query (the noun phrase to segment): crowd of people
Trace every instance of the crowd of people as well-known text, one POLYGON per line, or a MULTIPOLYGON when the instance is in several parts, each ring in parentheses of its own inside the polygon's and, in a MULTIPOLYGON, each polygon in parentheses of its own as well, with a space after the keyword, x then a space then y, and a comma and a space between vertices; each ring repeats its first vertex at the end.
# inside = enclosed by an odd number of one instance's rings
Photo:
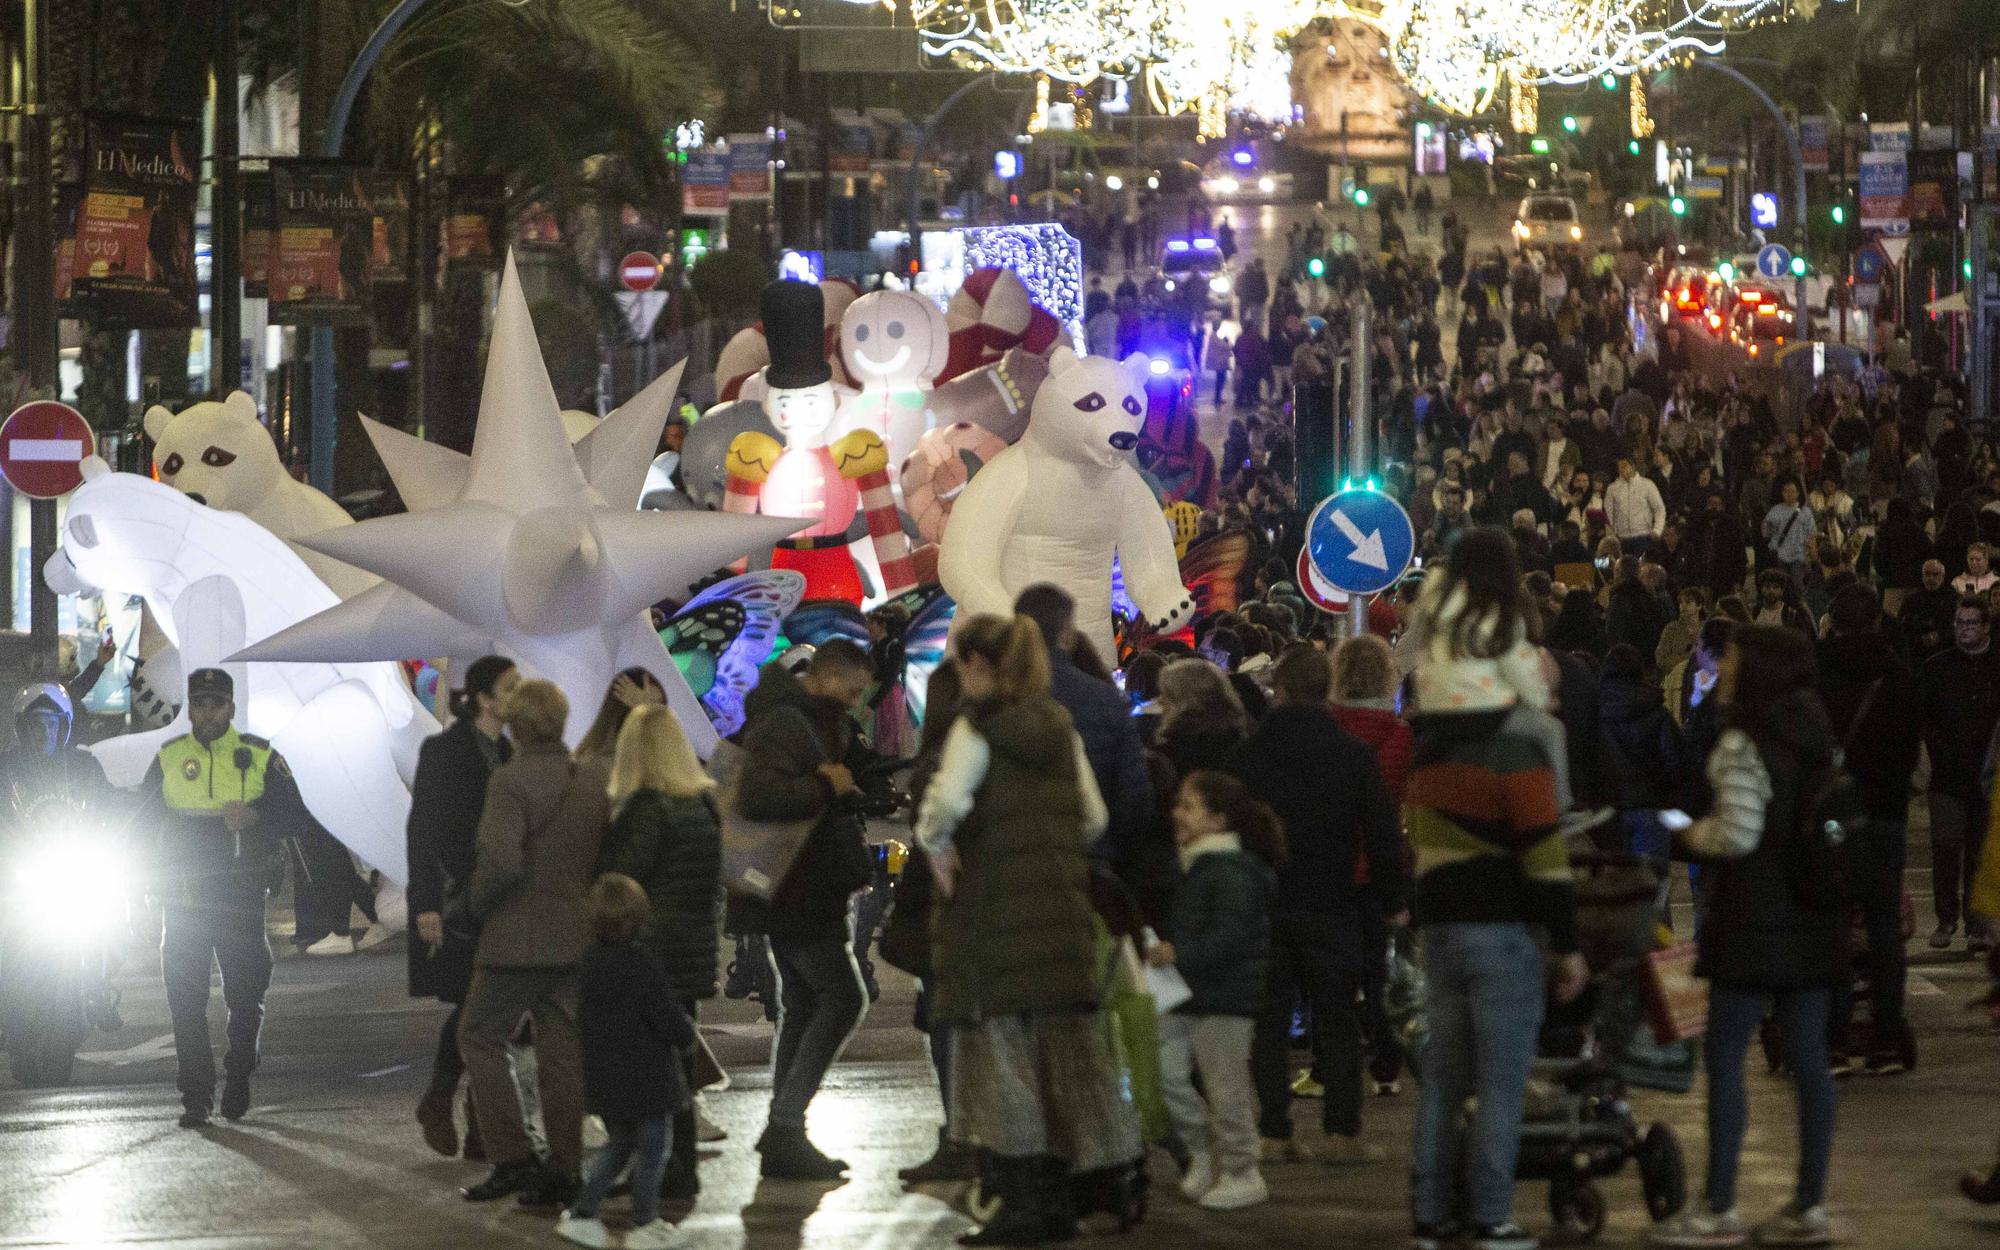
MULTIPOLYGON (((1237 399, 1201 534, 1247 534, 1251 553, 1225 599, 1181 634, 1103 657, 1078 635, 1068 595, 1037 585, 1006 615, 956 621, 911 760, 877 757, 862 714, 891 675, 864 646, 836 638, 764 666, 737 735, 704 767, 647 672, 621 673, 575 751, 563 745, 570 693, 490 655, 458 673, 450 728, 424 746, 409 820, 410 992, 450 1004, 416 1120, 430 1149, 490 1165, 462 1195, 559 1212, 558 1233, 579 1245, 666 1246, 662 1205, 697 1195, 704 1056, 693 1021, 718 991, 721 936, 759 939, 777 1019, 768 1120, 755 1145, 764 1177, 831 1182, 850 1172, 808 1135, 811 1104, 876 996, 861 961, 881 922, 879 958, 913 975, 945 1120, 933 1157, 902 1172, 905 1182, 976 1181, 989 1211, 965 1245, 1065 1241, 1093 1209, 1133 1217, 1153 1146, 1174 1159, 1185 1199, 1219 1213, 1270 1202, 1267 1169, 1309 1162, 1366 1168, 1390 1157, 1366 1110, 1420 1073, 1410 1154, 1413 1247, 1533 1250, 1513 1206, 1528 1080, 1547 1022, 1600 980, 1580 940, 1572 856, 1585 848, 1690 864, 1698 975, 1709 982, 1706 1185, 1651 1233, 1661 1246, 1824 1245, 1837 1077, 1904 1072, 1915 1060, 1904 1004, 1905 830, 1921 793, 1935 864, 1933 948, 1991 952, 2000 865, 1984 865, 2000 695, 1991 544, 2000 543, 2000 454, 1965 428, 1960 395, 1933 375, 1870 370, 1820 383, 1796 413, 1739 379, 1696 372, 1676 326, 1634 339, 1651 272, 1637 253, 1473 255, 1463 222, 1444 214, 1439 254, 1409 250, 1391 208, 1366 255, 1345 228, 1300 230, 1272 281, 1256 261, 1235 284, 1237 339, 1218 355, 1222 319, 1133 290, 1104 297, 1086 333, 1180 335, 1237 399), (1418 532, 1418 565, 1370 607, 1362 635, 1308 606, 1290 575, 1304 537, 1292 385, 1335 375, 1356 299, 1370 303, 1380 477, 1418 532), (1738 1212, 1737 1171, 1748 1119, 1744 1056, 1768 1016, 1799 1104, 1797 1184, 1789 1202, 1754 1226, 1738 1212), (1392 951, 1423 961, 1421 1052, 1408 1054, 1387 1002, 1392 951), (901 773, 907 859, 892 887, 870 843, 885 834, 879 791, 901 773), (768 888, 725 887, 725 849, 785 844, 768 888), (633 1227, 616 1234, 599 1212, 629 1192, 633 1227), (1317 1132, 1294 1125, 1300 1098, 1319 1102, 1317 1132), (585 1165, 587 1118, 602 1120, 603 1146, 585 1165), (1169 1008, 1134 1030, 1132 999, 1169 1008)), ((2000 1169, 1965 1192, 2000 1201, 2000 1169)))

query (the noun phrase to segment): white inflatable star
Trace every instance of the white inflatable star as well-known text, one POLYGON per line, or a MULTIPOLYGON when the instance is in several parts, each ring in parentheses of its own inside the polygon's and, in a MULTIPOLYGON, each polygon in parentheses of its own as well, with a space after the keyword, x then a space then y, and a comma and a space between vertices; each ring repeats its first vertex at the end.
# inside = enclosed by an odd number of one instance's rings
POLYGON ((675 396, 681 369, 678 365, 613 414, 572 450, 539 350, 511 254, 501 283, 472 454, 465 456, 370 422, 367 428, 409 512, 304 537, 299 545, 377 574, 384 583, 241 652, 243 660, 340 662, 444 655, 462 661, 493 651, 512 656, 528 674, 554 680, 570 699, 569 740, 581 739, 615 673, 640 666, 658 677, 691 743, 705 757, 717 742, 709 721, 646 616, 649 606, 682 595, 700 577, 797 531, 803 520, 727 513, 636 511, 639 490, 675 396))

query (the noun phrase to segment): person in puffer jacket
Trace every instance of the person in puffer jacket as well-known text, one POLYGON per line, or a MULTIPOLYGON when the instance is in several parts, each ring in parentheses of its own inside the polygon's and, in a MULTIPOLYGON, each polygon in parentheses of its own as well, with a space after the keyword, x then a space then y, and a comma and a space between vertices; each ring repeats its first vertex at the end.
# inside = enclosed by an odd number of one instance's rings
POLYGON ((1270 946, 1270 907, 1274 886, 1273 868, 1285 858, 1279 817, 1237 778, 1212 770, 1196 770, 1182 781, 1172 815, 1185 876, 1176 896, 1168 938, 1148 950, 1149 963, 1176 968, 1188 984, 1191 999, 1161 1020, 1162 1087, 1176 1128, 1192 1157, 1181 1186, 1184 1195, 1207 1210, 1235 1210, 1263 1203, 1270 1196, 1258 1166, 1257 1104, 1249 1070, 1255 1018, 1262 1009, 1270 946), (1192 1087, 1192 1069, 1201 1071, 1206 1101, 1192 1087))

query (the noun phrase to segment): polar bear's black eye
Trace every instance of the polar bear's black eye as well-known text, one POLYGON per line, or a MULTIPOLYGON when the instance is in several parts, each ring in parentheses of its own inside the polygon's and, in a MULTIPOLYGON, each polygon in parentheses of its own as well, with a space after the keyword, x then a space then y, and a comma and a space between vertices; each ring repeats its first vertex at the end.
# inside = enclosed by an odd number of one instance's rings
POLYGON ((1077 400, 1074 405, 1077 410, 1085 412, 1096 412, 1106 407, 1106 401, 1100 393, 1092 392, 1077 400))
POLYGON ((214 468, 221 468, 232 464, 237 458, 236 454, 227 451, 219 447, 212 446, 204 451, 201 458, 203 465, 214 468))
POLYGON ((184 466, 184 459, 180 453, 172 453, 159 467, 162 475, 171 477, 179 472, 184 466))
POLYGON ((1138 401, 1133 396, 1126 396, 1122 405, 1125 411, 1131 415, 1140 415, 1142 410, 1138 401))

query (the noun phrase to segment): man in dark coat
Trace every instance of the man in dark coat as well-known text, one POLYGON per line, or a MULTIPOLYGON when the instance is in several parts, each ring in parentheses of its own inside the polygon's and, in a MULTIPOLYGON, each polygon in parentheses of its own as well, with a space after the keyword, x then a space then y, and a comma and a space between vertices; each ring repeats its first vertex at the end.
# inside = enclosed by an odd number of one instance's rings
POLYGON ((1969 902, 1987 823, 1987 796, 1981 785, 1981 770, 2000 711, 2000 652, 1992 647, 1990 607, 1985 597, 1967 597, 1958 604, 1953 621, 1954 646, 1925 661, 1921 673, 1924 737, 1931 763, 1930 793, 1933 893, 1938 924, 1930 943, 1935 950, 1948 948, 1965 903, 1968 948, 1981 954, 1989 947, 1983 928, 1970 915, 1969 902))
POLYGON ((1052 696, 1070 715, 1109 811, 1109 825, 1094 849, 1095 856, 1106 863, 1133 894, 1148 921, 1159 933, 1165 931, 1179 869, 1171 832, 1158 820, 1152 783, 1138 729, 1123 695, 1111 684, 1085 673, 1072 658, 1077 641, 1073 598, 1057 586, 1043 584, 1027 587, 1016 600, 1015 611, 1036 621, 1049 645, 1052 696))
MULTIPOLYGON (((407 900, 414 930, 408 945, 410 995, 435 998, 453 1006, 442 1027, 429 1085, 416 1112, 427 1145, 444 1156, 458 1155, 460 1147, 453 1109, 464 1067, 457 1038, 462 1005, 471 977, 475 932, 464 923, 447 926, 444 917, 454 899, 462 899, 473 874, 476 836, 490 775, 512 755, 499 715, 500 705, 521 679, 514 663, 491 655, 468 666, 464 688, 452 696, 456 718, 448 729, 422 744, 412 792, 412 806, 407 826, 408 870, 407 900)), ((467 1159, 485 1158, 476 1123, 468 1123, 464 1146, 467 1159)))
MULTIPOLYGON (((1910 785, 1922 739, 1922 695, 1916 678, 1881 631, 1881 603, 1874 589, 1863 584, 1852 584, 1835 593, 1829 612, 1833 633, 1818 644, 1819 688, 1835 733, 1843 740, 1846 766, 1856 781, 1868 821, 1846 845, 1848 891, 1862 911, 1868 937, 1871 1028, 1865 1067, 1874 1074, 1903 1072, 1906 1063, 1904 1001, 1905 961, 1900 914, 1910 785)), ((1833 1016, 1835 1065, 1844 1065, 1852 1049, 1846 1036, 1852 1011, 1851 979, 1836 981, 1833 1016)))
POLYGON ((847 918, 849 901, 873 877, 864 826, 854 804, 861 792, 855 773, 857 737, 851 716, 874 677, 867 654, 851 642, 837 638, 820 646, 802 677, 794 678, 776 664, 766 666, 745 702, 746 726, 742 736, 743 763, 734 798, 738 815, 749 821, 814 820, 810 833, 768 903, 738 895, 729 900, 729 931, 767 934, 778 975, 781 1006, 769 1122, 757 1145, 764 1177, 837 1181, 848 1165, 821 1153, 806 1136, 806 1113, 819 1086, 865 1013, 868 1000, 851 942, 847 918))
POLYGON ((1945 564, 1935 559, 1926 559, 1921 566, 1921 588, 1905 593, 1898 615, 1898 621, 1909 644, 1913 661, 1920 664, 1951 647, 1953 620, 1960 595, 1947 584, 1945 564))
POLYGON ((1372 750, 1342 729, 1328 704, 1332 672, 1325 653, 1300 649, 1285 654, 1272 671, 1277 704, 1244 746, 1234 769, 1255 796, 1276 809, 1286 829, 1288 861, 1280 871, 1271 923, 1269 991, 1253 1037, 1252 1067, 1260 1105, 1260 1132, 1267 1142, 1267 1155, 1298 1156, 1291 1142, 1289 1036, 1295 999, 1302 990, 1311 1004, 1315 1060, 1325 1089, 1323 1120, 1331 1162, 1364 1163, 1382 1158, 1380 1147, 1361 1141, 1361 1022, 1356 1004, 1365 961, 1384 959, 1384 950, 1364 950, 1361 908, 1378 907, 1388 917, 1402 911, 1403 858, 1394 809, 1372 750), (1369 885, 1356 885, 1357 867, 1366 853, 1369 885))

